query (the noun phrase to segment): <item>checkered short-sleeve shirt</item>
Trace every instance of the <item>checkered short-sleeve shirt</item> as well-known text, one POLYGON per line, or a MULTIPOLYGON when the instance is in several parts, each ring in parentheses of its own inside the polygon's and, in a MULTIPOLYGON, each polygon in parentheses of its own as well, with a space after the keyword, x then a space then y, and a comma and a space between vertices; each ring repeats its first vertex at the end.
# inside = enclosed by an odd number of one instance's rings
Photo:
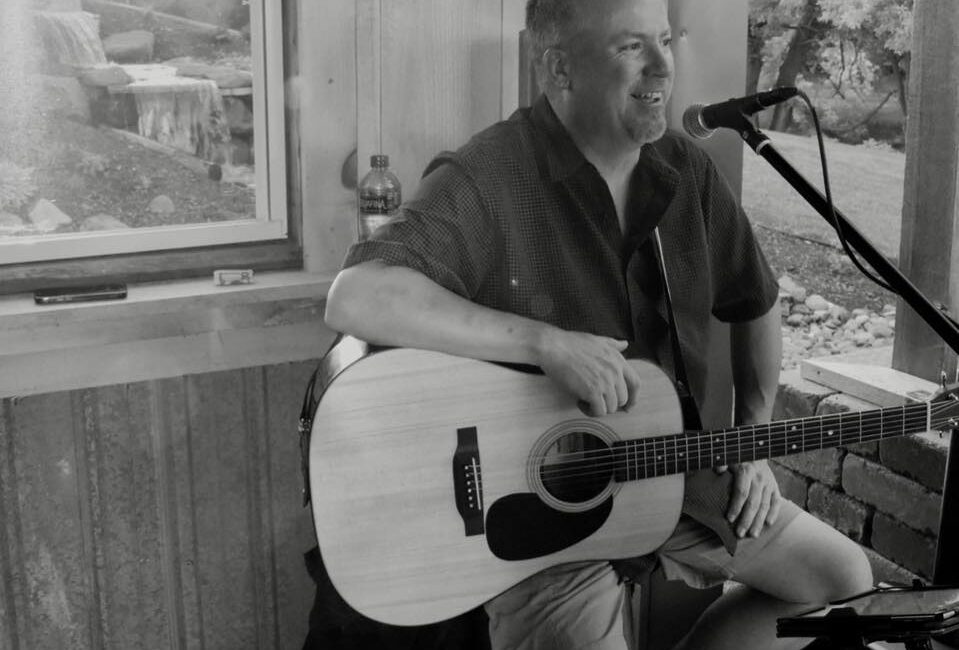
POLYGON ((660 281, 652 279, 655 266, 640 252, 654 226, 659 227, 681 348, 693 394, 701 404, 706 384, 710 313, 727 322, 750 320, 767 312, 777 298, 777 283, 754 238, 747 219, 708 156, 681 136, 671 133, 644 147, 631 179, 625 233, 621 230, 610 192, 595 168, 585 159, 542 95, 531 108, 517 110, 510 118, 479 133, 458 151, 441 153, 428 167, 417 191, 392 220, 349 251, 344 267, 372 260, 416 269, 451 291, 483 305, 551 323, 562 328, 635 341, 644 355, 656 357, 664 342, 665 329, 645 326, 652 311, 666 317, 660 281))

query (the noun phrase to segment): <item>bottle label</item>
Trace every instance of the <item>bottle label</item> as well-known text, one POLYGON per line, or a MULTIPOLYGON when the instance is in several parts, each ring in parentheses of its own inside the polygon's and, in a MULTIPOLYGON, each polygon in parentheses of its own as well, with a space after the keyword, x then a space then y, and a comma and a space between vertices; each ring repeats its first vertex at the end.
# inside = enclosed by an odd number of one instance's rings
POLYGON ((361 213, 366 214, 373 214, 390 215, 398 209, 400 201, 399 193, 393 190, 390 190, 382 194, 378 193, 361 193, 359 200, 359 208, 361 213))
POLYGON ((390 221, 391 217, 389 215, 369 214, 361 214, 358 223, 358 235, 359 241, 364 241, 369 238, 372 233, 380 226, 390 221))

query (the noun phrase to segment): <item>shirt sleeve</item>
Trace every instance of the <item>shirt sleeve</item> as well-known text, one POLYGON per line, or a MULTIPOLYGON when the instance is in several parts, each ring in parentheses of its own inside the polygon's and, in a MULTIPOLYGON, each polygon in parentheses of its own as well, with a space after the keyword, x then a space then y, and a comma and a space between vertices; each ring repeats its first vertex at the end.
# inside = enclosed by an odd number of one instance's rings
POLYGON ((475 297, 488 273, 493 258, 495 237, 491 219, 478 190, 468 173, 451 158, 439 158, 428 167, 414 197, 402 206, 398 214, 374 232, 368 240, 352 245, 344 262, 343 268, 374 260, 390 265, 406 267, 418 271, 445 288, 467 298, 475 297))
POLYGON ((724 322, 741 322, 754 319, 768 312, 778 297, 778 282, 755 238, 751 225, 727 184, 711 160, 704 156, 706 161, 703 203, 709 242, 711 275, 713 280, 713 316, 724 322))

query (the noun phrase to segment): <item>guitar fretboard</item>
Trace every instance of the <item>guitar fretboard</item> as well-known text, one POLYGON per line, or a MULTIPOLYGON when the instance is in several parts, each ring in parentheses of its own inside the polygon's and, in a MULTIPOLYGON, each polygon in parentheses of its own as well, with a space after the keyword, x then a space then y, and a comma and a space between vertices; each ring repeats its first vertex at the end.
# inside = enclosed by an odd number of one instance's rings
POLYGON ((887 438, 922 432, 936 427, 940 423, 933 417, 930 403, 916 403, 876 410, 831 414, 808 418, 784 420, 763 424, 741 426, 709 431, 694 431, 664 436, 618 441, 613 446, 616 480, 621 482, 649 478, 725 465, 778 457, 835 447, 878 441, 887 438))

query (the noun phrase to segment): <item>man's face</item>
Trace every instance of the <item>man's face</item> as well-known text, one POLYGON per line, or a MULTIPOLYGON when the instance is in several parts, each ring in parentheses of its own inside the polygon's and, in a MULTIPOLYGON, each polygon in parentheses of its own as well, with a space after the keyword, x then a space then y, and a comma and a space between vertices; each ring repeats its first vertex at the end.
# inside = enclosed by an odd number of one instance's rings
POLYGON ((591 0, 580 5, 585 29, 570 42, 570 82, 568 98, 573 122, 577 129, 604 146, 635 148, 660 138, 666 130, 666 105, 672 89, 673 69, 670 28, 665 0, 591 0))

